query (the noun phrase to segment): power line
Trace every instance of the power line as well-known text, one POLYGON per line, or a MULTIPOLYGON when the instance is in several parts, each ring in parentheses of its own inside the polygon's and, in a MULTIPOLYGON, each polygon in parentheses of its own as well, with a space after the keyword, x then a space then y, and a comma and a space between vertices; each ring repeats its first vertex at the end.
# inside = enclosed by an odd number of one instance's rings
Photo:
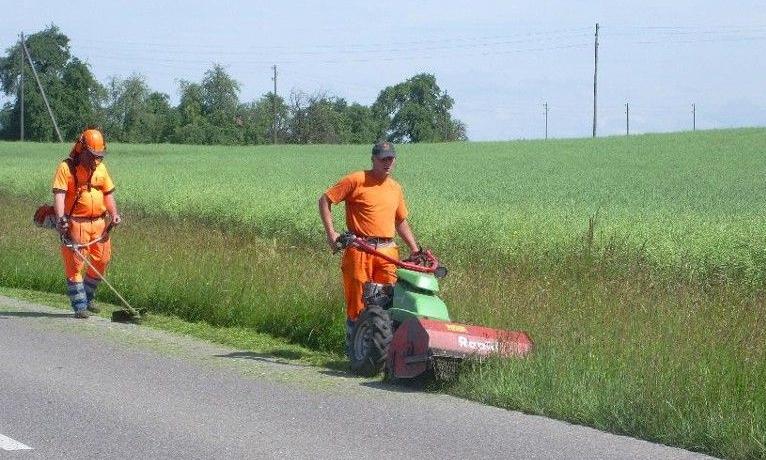
MULTIPOLYGON (((540 31, 522 32, 510 34, 474 37, 447 37, 396 42, 362 43, 318 44, 310 44, 306 48, 362 48, 364 52, 372 50, 363 48, 375 48, 371 51, 379 51, 379 48, 387 49, 393 47, 434 43, 467 42, 509 40, 514 37, 551 37, 555 36, 564 37, 575 35, 588 36, 588 28, 574 28, 572 29, 561 29, 549 31, 540 31)), ((156 47, 162 49, 177 47, 198 49, 210 48, 215 51, 221 47, 214 45, 196 44, 190 47, 185 39, 183 43, 173 42, 142 42, 118 40, 97 39, 94 41, 89 39, 89 43, 111 43, 123 46, 136 46, 143 50, 149 47, 156 47)), ((257 50, 287 50, 295 48, 295 45, 247 45, 242 48, 257 50)))

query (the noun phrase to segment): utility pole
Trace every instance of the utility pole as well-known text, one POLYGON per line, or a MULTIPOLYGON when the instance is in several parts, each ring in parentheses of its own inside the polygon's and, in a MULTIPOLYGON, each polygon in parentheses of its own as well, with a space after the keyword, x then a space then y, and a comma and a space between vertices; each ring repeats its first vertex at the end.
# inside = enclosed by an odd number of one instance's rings
POLYGON ((593 105, 593 131, 592 135, 595 139, 597 131, 597 79, 598 57, 598 39, 599 25, 600 24, 596 23, 595 30, 594 53, 594 81, 593 86, 594 90, 593 105))
POLYGON ((19 64, 20 64, 19 70, 20 74, 19 95, 20 103, 20 141, 23 142, 24 140, 24 97, 24 75, 23 70, 24 54, 22 49, 22 45, 24 41, 24 35, 21 31, 20 38, 20 45, 19 50, 20 60, 19 64))
POLYGON ((548 102, 544 103, 545 119, 545 140, 549 139, 548 138, 548 102))
POLYGON ((625 103, 626 111, 626 136, 629 136, 630 131, 629 130, 629 103, 625 103))
POLYGON ((693 132, 696 131, 696 105, 694 102, 692 105, 693 124, 693 132))
POLYGON ((274 84, 273 103, 273 124, 272 128, 273 132, 273 144, 277 144, 277 66, 273 64, 273 80, 274 84))
POLYGON ((29 52, 23 40, 22 40, 21 44, 28 61, 31 68, 36 81, 53 124, 59 140, 59 142, 63 142, 63 139, 48 101, 43 87, 40 81, 29 52))

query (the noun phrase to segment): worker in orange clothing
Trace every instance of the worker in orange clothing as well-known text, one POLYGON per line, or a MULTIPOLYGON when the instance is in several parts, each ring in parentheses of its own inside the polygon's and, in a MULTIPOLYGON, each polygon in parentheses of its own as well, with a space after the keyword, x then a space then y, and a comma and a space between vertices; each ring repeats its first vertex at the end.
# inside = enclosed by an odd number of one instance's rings
MULTIPOLYGON (((103 161, 107 149, 102 133, 97 129, 87 129, 81 133, 70 152, 70 156, 59 164, 53 180, 54 209, 57 229, 64 239, 76 244, 86 244, 102 237, 107 225, 107 217, 111 219, 112 225, 118 225, 122 220, 117 208, 114 196, 115 187, 103 161)), ((78 250, 80 254, 89 260, 93 267, 89 266, 84 279, 81 272, 86 263, 73 250, 62 244, 61 249, 68 286, 68 293, 76 318, 85 318, 89 316, 88 311, 95 312, 100 311, 93 303, 95 293, 111 257, 111 241, 108 238, 78 250)))
MULTIPOLYGON (((357 236, 364 239, 379 251, 393 258, 399 258, 399 252, 393 237, 398 233, 413 254, 419 251, 415 238, 407 221, 408 212, 401 187, 391 176, 396 160, 396 151, 390 142, 381 142, 374 145, 372 151, 372 169, 348 174, 319 197, 319 213, 326 232, 327 242, 331 249, 336 250, 336 241, 340 235, 333 227, 331 205, 345 201, 347 229, 357 236)), ((396 283, 396 266, 392 263, 352 247, 347 247, 341 262, 347 318, 347 338, 351 334, 356 320, 364 308, 363 295, 364 284, 369 281, 385 284, 396 283)))

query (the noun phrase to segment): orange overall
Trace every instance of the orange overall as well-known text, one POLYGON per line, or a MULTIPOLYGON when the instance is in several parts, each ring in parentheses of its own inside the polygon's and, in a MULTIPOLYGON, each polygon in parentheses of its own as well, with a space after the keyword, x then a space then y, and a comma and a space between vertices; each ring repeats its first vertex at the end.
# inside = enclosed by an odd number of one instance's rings
MULTIPOLYGON (((398 258, 398 249, 393 242, 397 224, 406 219, 408 212, 405 204, 401 187, 394 179, 388 177, 381 181, 374 178, 370 171, 360 171, 345 176, 336 184, 328 189, 324 194, 333 205, 344 200, 346 211, 346 225, 349 231, 360 237, 374 238, 391 242, 378 245, 377 250, 391 257, 398 258)), ((369 281, 388 284, 396 282, 396 266, 378 257, 365 253, 354 248, 347 248, 342 258, 341 269, 343 274, 344 292, 348 319, 355 321, 364 308, 363 295, 363 285, 369 281)))
MULTIPOLYGON (((70 218, 68 236, 72 242, 82 244, 92 241, 102 235, 106 225, 105 219, 106 211, 104 197, 114 191, 114 184, 104 164, 98 164, 92 174, 89 169, 82 165, 76 165, 75 170, 77 177, 76 182, 66 162, 62 162, 57 169, 53 182, 53 193, 65 193, 65 211, 70 218)), ((95 268, 103 274, 111 257, 111 241, 103 241, 78 250, 84 257, 88 257, 95 268)), ((66 275, 69 282, 79 283, 83 281, 82 270, 85 264, 72 250, 62 245, 61 252, 64 263, 66 275)), ((99 281, 101 277, 89 267, 87 273, 89 279, 99 281)))

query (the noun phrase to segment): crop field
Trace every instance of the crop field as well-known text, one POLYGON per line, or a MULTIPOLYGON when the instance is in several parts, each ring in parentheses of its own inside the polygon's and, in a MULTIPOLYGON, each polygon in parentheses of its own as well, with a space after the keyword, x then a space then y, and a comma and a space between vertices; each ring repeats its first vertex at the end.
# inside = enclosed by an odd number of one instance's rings
MULTIPOLYGON (((685 134, 567 141, 424 145, 403 145, 395 174, 405 188, 415 230, 426 245, 451 251, 443 256, 458 262, 475 257, 508 260, 528 260, 544 264, 565 257, 580 246, 584 237, 599 248, 610 247, 671 273, 704 280, 720 276, 761 285, 766 279, 766 211, 763 205, 766 159, 763 149, 766 131, 756 129, 685 134), (596 226, 589 232, 589 221, 596 226)), ((344 173, 369 166, 367 147, 343 146, 294 146, 233 148, 153 145, 112 145, 108 164, 119 185, 119 200, 131 209, 172 218, 184 216, 199 218, 212 223, 237 223, 265 236, 282 236, 310 243, 321 239, 321 225, 317 225, 316 197, 344 173)), ((48 199, 52 170, 68 149, 51 144, 11 144, 0 144, 0 189, 39 200, 48 199)))
MULTIPOLYGON (((394 175, 404 187, 413 228, 421 244, 434 249, 451 273, 442 283, 443 295, 455 320, 530 331, 538 350, 531 359, 468 368, 444 390, 499 406, 544 415, 731 458, 766 457, 766 150, 766 128, 582 140, 402 145, 394 175)), ((344 322, 338 258, 327 251, 317 211, 318 196, 346 172, 369 167, 368 146, 211 147, 113 144, 106 161, 117 185, 116 195, 126 222, 114 235, 115 255, 109 277, 135 305, 217 325, 238 325, 281 336, 320 349, 341 350, 344 322)), ((55 144, 0 143, 0 204, 5 214, 0 222, 0 285, 64 293, 64 280, 53 233, 32 228, 30 219, 35 204, 50 201, 51 174, 69 147, 55 144)), ((336 229, 343 229, 342 209, 336 209, 336 229)), ((105 289, 99 298, 115 301, 105 289)))

